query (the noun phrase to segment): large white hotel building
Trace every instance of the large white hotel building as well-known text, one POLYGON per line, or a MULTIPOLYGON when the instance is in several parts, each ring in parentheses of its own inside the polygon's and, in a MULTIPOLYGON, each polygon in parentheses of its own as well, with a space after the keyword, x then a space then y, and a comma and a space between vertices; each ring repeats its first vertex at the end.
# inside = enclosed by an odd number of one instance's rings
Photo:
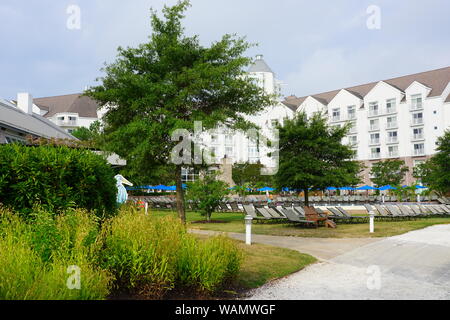
MULTIPOLYGON (((371 185, 370 170, 372 164, 383 159, 402 159, 411 170, 403 183, 409 184, 413 183, 412 168, 434 154, 436 150, 436 141, 450 126, 450 67, 439 69, 400 77, 302 97, 290 96, 283 99, 259 113, 247 118, 260 127, 263 135, 271 137, 271 130, 288 118, 293 118, 297 112, 304 111, 309 116, 316 112, 321 112, 327 115, 330 125, 341 126, 348 122, 352 123, 352 128, 344 142, 351 144, 357 152, 356 158, 367 166, 363 174, 364 183, 371 185)), ((88 98, 76 94, 63 96, 34 99, 35 105, 39 108, 42 115, 68 131, 80 126, 87 126, 101 116, 105 110, 97 110, 97 104, 88 98)), ((215 133, 203 135, 203 143, 212 149, 217 163, 226 157, 232 162, 260 162, 268 168, 276 167, 275 160, 266 153, 270 150, 262 147, 241 133, 233 133, 224 128, 215 133)), ((261 87, 269 94, 279 94, 281 83, 260 54, 248 70, 248 76, 255 78, 261 87)), ((195 173, 185 171, 184 180, 195 180, 195 173)))

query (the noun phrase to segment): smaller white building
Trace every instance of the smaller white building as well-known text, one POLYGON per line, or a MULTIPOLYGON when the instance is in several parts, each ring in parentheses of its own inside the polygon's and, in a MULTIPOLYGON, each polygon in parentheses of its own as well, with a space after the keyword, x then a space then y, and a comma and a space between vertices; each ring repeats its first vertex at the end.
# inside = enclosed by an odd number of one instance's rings
POLYGON ((92 99, 86 96, 82 96, 81 94, 68 94, 70 95, 65 95, 42 98, 38 98, 33 101, 39 109, 40 114, 68 132, 70 133, 75 129, 81 127, 89 127, 94 122, 100 119, 106 111, 103 109, 99 111, 99 105, 92 99))

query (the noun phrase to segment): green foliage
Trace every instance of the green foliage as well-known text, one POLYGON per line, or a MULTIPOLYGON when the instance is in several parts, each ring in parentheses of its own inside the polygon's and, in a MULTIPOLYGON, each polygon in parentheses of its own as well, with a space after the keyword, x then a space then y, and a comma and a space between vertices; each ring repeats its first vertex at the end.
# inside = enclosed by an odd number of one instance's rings
POLYGON ((229 193, 229 185, 222 181, 217 180, 217 175, 209 174, 205 176, 198 179, 194 182, 188 184, 187 193, 187 199, 191 200, 197 203, 197 208, 202 215, 206 216, 207 220, 209 221, 213 212, 217 209, 220 203, 229 193))
POLYGON ((113 170, 103 157, 85 149, 74 149, 63 146, 44 146, 34 147, 15 144, 17 145, 0 145, 0 202, 26 214, 31 212, 34 205, 39 205, 48 211, 59 212, 73 207, 90 209, 100 215, 113 213, 116 208, 116 198, 117 190, 113 170))
POLYGON ((239 271, 243 257, 242 253, 233 241, 228 238, 220 237, 210 238, 204 241, 199 241, 192 237, 188 237, 183 244, 183 248, 180 252, 178 259, 179 282, 186 287, 196 287, 203 291, 211 292, 217 290, 226 280, 230 280, 236 276, 239 271))
POLYGON ((414 176, 422 181, 422 183, 426 185, 431 189, 441 194, 445 194, 450 192, 450 130, 447 130, 444 135, 437 140, 437 153, 424 163, 419 165, 415 171, 414 176))
POLYGON ((253 163, 245 163, 243 164, 234 164, 233 167, 232 177, 234 182, 239 186, 244 186, 257 189, 257 188, 261 188, 267 186, 271 186, 273 183, 273 176, 269 175, 261 175, 261 169, 265 167, 259 163, 251 164, 253 163))
POLYGON ((145 215, 141 212, 129 207, 124 207, 120 214, 112 219, 104 231, 105 248, 102 252, 102 265, 113 273, 117 279, 115 288, 126 288, 133 292, 152 297, 160 297, 170 289, 181 286, 188 286, 200 290, 213 291, 223 284, 229 278, 236 275, 240 264, 240 252, 226 239, 222 238, 203 242, 188 234, 183 224, 177 219, 171 217, 157 218, 145 215))
POLYGON ((372 165, 371 172, 373 176, 372 181, 379 187, 389 185, 396 186, 400 186, 406 174, 409 170, 404 161, 400 160, 388 159, 389 160, 380 161, 372 165))
POLYGON ((93 143, 94 145, 96 144, 100 144, 101 142, 101 125, 100 121, 97 120, 90 125, 89 128, 85 127, 80 127, 73 130, 71 134, 75 137, 82 141, 89 141, 93 143))
POLYGON ((279 128, 280 141, 279 146, 280 159, 278 172, 275 177, 278 188, 287 187, 305 190, 305 204, 308 205, 308 188, 321 189, 331 186, 338 187, 356 185, 360 179, 358 175, 361 170, 360 164, 356 161, 351 160, 355 153, 350 146, 342 144, 342 140, 348 131, 348 126, 340 127, 328 127, 326 119, 318 112, 308 119, 305 113, 299 113, 294 119, 285 121, 284 126, 279 128))
POLYGON ((98 245, 93 239, 98 230, 98 225, 94 216, 80 210, 72 211, 55 219, 52 214, 42 211, 33 216, 39 217, 39 221, 26 221, 17 215, 0 207, 0 281, 0 299, 15 300, 30 300, 105 299, 109 291, 111 277, 109 273, 96 267, 95 253, 98 249, 98 245), (67 287, 67 281, 70 275, 67 271, 68 266, 78 266, 81 271, 81 288, 72 290, 67 287), (51 237, 45 239, 46 234, 51 237))
MULTIPOLYGON (((245 120, 244 116, 254 114, 271 103, 272 97, 265 94, 251 78, 245 76, 245 70, 252 60, 242 55, 250 46, 244 39, 229 35, 224 35, 221 40, 213 43, 208 47, 201 45, 198 36, 186 36, 181 23, 186 10, 190 5, 189 1, 181 1, 173 7, 164 7, 163 12, 164 18, 160 18, 154 11, 151 15, 152 33, 147 43, 142 44, 135 48, 119 48, 117 60, 104 68, 105 76, 100 79, 101 84, 88 90, 86 94, 108 108, 104 118, 104 134, 106 148, 124 158, 133 172, 149 173, 158 170, 159 166, 167 167, 170 160, 170 153, 179 142, 171 139, 172 132, 176 129, 193 130, 194 121, 202 121, 204 129, 214 128, 221 124, 237 128, 248 128, 251 124, 245 120)), ((181 186, 181 165, 171 167, 169 171, 177 181, 177 185, 181 186)), ((180 206, 180 217, 184 220, 184 208, 180 206)), ((177 191, 182 199, 184 193, 180 187, 177 191)))

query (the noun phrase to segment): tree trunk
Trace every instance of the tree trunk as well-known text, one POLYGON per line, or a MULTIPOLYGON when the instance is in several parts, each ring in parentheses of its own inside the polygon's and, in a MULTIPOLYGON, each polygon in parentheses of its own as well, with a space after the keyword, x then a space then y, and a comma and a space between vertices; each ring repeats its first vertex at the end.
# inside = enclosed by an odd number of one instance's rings
POLYGON ((309 206, 309 201, 308 188, 306 188, 304 189, 305 199, 305 206, 309 206))
POLYGON ((176 168, 176 196, 177 210, 179 217, 184 224, 186 223, 185 207, 184 202, 184 191, 182 186, 181 171, 181 167, 179 164, 176 168))

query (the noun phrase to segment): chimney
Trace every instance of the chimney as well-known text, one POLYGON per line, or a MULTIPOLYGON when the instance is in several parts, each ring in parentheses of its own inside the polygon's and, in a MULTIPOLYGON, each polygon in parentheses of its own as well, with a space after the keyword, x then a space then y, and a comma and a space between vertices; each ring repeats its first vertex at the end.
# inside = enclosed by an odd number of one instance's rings
POLYGON ((33 97, 28 93, 18 93, 17 100, 17 107, 24 112, 31 115, 33 114, 33 97))

